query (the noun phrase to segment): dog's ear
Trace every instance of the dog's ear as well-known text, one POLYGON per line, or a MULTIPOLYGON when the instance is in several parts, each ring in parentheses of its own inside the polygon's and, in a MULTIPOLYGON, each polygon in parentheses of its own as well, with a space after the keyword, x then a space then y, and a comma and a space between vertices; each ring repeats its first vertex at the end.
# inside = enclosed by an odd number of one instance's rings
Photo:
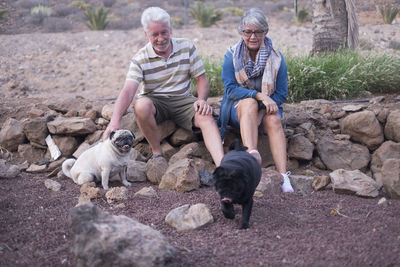
POLYGON ((225 176, 226 172, 225 168, 220 166, 218 167, 214 170, 213 175, 215 177, 220 177, 225 176))
POLYGON ((115 131, 112 131, 109 136, 109 138, 111 141, 115 133, 115 131))
POLYGON ((242 151, 246 151, 248 148, 244 146, 243 147, 239 139, 237 138, 230 144, 229 149, 229 150, 242 151))

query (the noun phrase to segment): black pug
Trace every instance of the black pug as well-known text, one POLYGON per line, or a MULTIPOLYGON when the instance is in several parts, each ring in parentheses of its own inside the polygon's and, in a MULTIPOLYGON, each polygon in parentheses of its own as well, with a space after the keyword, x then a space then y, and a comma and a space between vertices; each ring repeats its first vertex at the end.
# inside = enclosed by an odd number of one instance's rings
POLYGON ((225 218, 234 219, 235 213, 233 204, 238 204, 242 205, 242 219, 240 229, 247 229, 249 226, 249 221, 252 209, 253 201, 253 195, 260 181, 261 175, 261 166, 252 155, 245 151, 248 147, 243 147, 237 139, 230 146, 227 154, 223 158, 220 166, 215 169, 213 175, 215 182, 215 188, 220 196, 221 202, 221 208, 225 218))

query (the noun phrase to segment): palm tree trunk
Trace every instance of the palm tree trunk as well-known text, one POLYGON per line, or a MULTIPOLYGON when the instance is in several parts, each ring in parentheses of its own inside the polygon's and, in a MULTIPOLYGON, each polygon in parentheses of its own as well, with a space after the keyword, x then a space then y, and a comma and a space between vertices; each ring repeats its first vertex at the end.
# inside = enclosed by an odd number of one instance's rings
POLYGON ((342 49, 348 46, 353 49, 357 46, 358 40, 358 27, 353 0, 312 0, 313 14, 312 22, 313 26, 313 44, 312 53, 335 51, 342 49))

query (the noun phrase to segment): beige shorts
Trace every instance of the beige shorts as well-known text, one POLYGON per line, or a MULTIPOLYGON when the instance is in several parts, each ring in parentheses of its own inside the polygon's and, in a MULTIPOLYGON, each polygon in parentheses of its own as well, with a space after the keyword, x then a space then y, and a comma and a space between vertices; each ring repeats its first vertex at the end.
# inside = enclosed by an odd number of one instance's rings
POLYGON ((198 99, 193 96, 153 96, 148 95, 142 96, 151 99, 156 109, 156 115, 155 113, 156 122, 160 123, 166 120, 172 120, 179 126, 186 129, 191 131, 193 127, 193 120, 195 113, 193 104, 198 99))

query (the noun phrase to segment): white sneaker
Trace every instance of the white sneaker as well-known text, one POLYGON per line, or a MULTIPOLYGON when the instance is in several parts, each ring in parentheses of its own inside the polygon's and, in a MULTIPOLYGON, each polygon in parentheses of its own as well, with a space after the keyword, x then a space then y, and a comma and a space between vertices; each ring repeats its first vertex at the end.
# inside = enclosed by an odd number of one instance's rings
POLYGON ((292 186, 290 181, 289 176, 291 174, 289 170, 287 173, 281 173, 281 174, 283 177, 283 183, 281 187, 282 192, 283 192, 287 193, 286 192, 290 193, 294 192, 294 190, 292 186))

